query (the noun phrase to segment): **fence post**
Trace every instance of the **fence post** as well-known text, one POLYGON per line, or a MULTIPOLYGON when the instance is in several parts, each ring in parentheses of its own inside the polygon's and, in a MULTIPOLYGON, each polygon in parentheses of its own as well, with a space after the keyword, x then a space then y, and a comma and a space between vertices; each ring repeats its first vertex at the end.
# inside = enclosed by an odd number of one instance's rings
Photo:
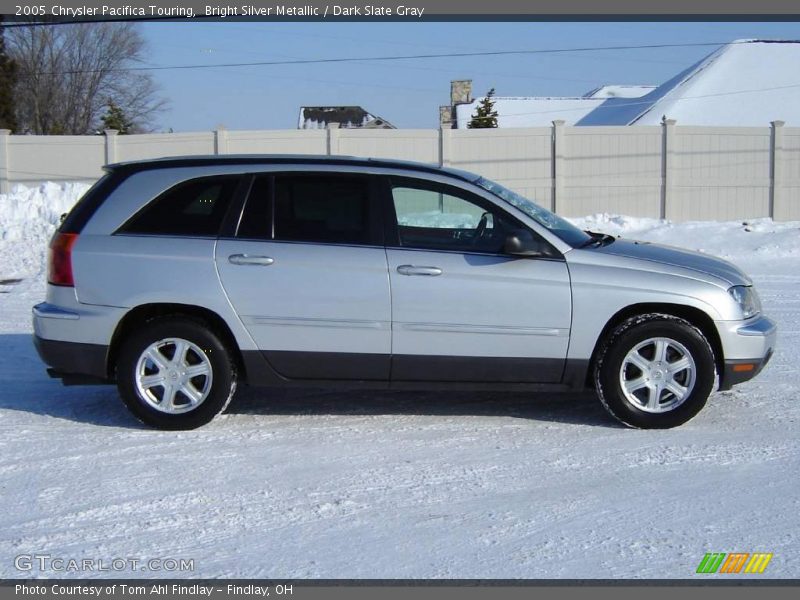
POLYGON ((8 129, 0 129, 0 194, 5 194, 9 193, 10 189, 8 173, 9 161, 9 151, 8 142, 11 131, 8 129))
POLYGON ((327 124, 326 133, 326 151, 327 155, 335 155, 339 153, 339 148, 340 124, 335 122, 327 124))
POLYGON ((675 132, 676 120, 672 119, 664 119, 662 122, 662 181, 659 214, 659 219, 666 219, 668 204, 673 195, 674 161, 673 151, 675 140, 675 132))
POLYGON ((452 128, 439 127, 439 165, 443 167, 451 165, 451 160, 452 154, 451 150, 452 136, 452 128))
POLYGON ((770 165, 769 217, 775 220, 776 214, 781 215, 781 203, 783 199, 783 138, 785 122, 777 120, 771 122, 770 165))
POLYGON ((214 132, 214 155, 227 154, 228 152, 228 132, 223 126, 219 126, 214 132))
POLYGON ((552 150, 551 165, 552 187, 551 210, 556 213, 558 208, 562 208, 562 201, 565 200, 564 195, 564 185, 565 149, 564 130, 565 120, 554 120, 552 123, 552 150))
POLYGON ((112 129, 104 129, 105 139, 105 164, 108 165, 116 162, 117 158, 116 137, 118 134, 118 130, 112 129))

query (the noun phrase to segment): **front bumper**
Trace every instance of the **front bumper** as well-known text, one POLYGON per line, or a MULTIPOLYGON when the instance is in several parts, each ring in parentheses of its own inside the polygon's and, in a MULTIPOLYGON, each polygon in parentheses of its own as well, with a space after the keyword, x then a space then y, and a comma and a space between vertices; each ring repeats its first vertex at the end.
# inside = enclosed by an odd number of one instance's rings
POLYGON ((733 386, 753 378, 761 372, 773 355, 777 338, 777 324, 766 316, 758 316, 746 321, 731 322, 727 321, 716 323, 720 336, 724 359, 724 363, 720 378, 719 390, 728 390, 733 386))

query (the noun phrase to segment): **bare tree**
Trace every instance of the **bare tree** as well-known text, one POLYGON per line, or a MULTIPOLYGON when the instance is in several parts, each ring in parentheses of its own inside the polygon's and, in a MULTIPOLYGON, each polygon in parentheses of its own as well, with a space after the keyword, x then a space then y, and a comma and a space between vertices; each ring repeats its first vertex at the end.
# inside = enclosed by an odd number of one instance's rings
POLYGON ((156 86, 148 73, 129 69, 141 64, 145 53, 145 42, 134 23, 94 23, 17 27, 8 32, 7 52, 17 65, 17 81, 15 91, 19 132, 39 134, 88 134, 96 131, 107 106, 111 102, 122 108, 133 124, 133 131, 151 131, 154 118, 165 106, 165 101, 159 98, 156 86))
POLYGON ((17 75, 17 67, 13 60, 9 58, 6 52, 4 29, 2 25, 4 17, 0 15, 0 128, 14 130, 16 129, 16 114, 13 93, 17 75))

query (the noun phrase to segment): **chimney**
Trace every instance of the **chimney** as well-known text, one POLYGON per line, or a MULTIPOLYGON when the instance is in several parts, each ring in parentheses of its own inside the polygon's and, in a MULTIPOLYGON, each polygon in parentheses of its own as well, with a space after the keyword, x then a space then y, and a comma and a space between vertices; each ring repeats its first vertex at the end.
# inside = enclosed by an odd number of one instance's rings
POLYGON ((471 94, 472 90, 472 80, 451 80, 451 105, 454 106, 461 104, 470 103, 472 100, 471 94))
POLYGON ((444 105, 439 107, 439 114, 440 128, 446 129, 453 128, 453 108, 448 105, 444 105))

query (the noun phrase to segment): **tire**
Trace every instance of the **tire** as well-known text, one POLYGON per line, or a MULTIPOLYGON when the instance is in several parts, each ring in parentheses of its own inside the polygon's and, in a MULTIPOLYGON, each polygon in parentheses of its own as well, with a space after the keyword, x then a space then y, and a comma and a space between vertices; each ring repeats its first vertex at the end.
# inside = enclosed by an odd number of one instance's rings
POLYGON ((211 421, 227 407, 236 390, 237 370, 231 352, 216 334, 202 321, 181 315, 152 319, 134 331, 122 344, 116 370, 117 385, 121 398, 130 411, 142 422, 158 429, 173 430, 194 429, 211 421), (176 360, 176 354, 184 358, 176 360))
POLYGON ((648 429, 659 429, 675 427, 692 419, 705 405, 715 385, 716 370, 713 350, 700 330, 685 320, 667 314, 645 314, 628 319, 612 331, 600 348, 594 371, 595 386, 600 400, 607 411, 615 418, 629 427, 648 429))

